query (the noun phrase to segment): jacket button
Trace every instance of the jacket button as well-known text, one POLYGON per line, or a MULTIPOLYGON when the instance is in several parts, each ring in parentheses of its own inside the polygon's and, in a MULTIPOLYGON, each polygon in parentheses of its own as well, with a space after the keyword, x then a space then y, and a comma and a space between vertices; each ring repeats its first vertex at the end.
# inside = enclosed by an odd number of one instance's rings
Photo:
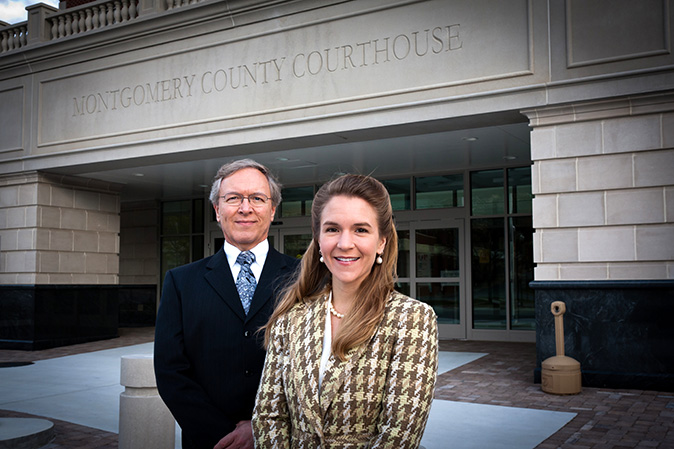
POLYGON ((246 376, 250 376, 251 375, 251 371, 249 370, 245 370, 245 374, 246 376))
POLYGON ((248 337, 250 336, 250 332, 251 331, 247 330, 245 331, 244 332, 244 337, 248 337))

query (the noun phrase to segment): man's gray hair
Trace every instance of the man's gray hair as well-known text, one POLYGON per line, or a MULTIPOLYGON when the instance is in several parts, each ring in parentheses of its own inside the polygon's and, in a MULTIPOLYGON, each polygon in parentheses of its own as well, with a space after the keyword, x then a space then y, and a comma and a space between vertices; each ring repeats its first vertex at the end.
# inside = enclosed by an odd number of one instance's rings
POLYGON ((236 172, 243 169, 250 168, 256 169, 266 176, 270 190, 272 205, 276 208, 282 200, 281 191, 282 186, 268 168, 261 164, 251 159, 243 159, 230 162, 221 166, 216 175, 213 182, 209 198, 213 205, 218 203, 219 192, 222 180, 232 175, 236 172))

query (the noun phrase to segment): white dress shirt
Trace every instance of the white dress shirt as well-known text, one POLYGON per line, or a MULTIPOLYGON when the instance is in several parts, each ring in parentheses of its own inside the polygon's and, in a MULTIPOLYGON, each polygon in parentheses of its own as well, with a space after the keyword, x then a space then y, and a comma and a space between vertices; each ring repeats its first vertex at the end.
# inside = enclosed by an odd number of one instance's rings
MULTIPOLYGON (((255 261, 251 265, 251 269, 257 282, 259 282, 263 268, 269 249, 269 241, 266 239, 250 250, 255 256, 255 261)), ((235 282, 241 268, 240 264, 236 262, 237 258, 242 251, 238 248, 225 241, 223 249, 230 267, 235 282)))

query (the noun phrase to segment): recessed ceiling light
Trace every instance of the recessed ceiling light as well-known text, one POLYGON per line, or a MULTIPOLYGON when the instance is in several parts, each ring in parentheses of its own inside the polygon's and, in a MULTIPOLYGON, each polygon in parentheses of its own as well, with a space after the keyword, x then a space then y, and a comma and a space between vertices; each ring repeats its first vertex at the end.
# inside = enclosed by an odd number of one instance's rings
POLYGON ((504 156, 503 159, 506 160, 514 160, 518 158, 515 156, 504 156))
POLYGON ((145 175, 142 173, 133 173, 133 176, 139 177, 143 177, 145 175))
POLYGON ((476 137, 463 137, 462 140, 470 142, 476 141, 479 139, 476 137))
POLYGON ((288 158, 282 157, 277 157, 276 159, 281 162, 285 162, 288 161, 288 158))

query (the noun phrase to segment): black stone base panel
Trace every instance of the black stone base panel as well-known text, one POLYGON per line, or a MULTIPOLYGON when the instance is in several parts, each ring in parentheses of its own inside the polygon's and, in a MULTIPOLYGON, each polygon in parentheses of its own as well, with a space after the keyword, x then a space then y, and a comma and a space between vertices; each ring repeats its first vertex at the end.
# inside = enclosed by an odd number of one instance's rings
POLYGON ((550 305, 556 301, 565 302, 566 312, 563 316, 564 342, 564 355, 574 358, 581 364, 582 386, 668 391, 674 391, 674 281, 664 280, 660 281, 534 281, 529 284, 535 291, 537 362, 533 380, 540 383, 541 373, 541 363, 548 358, 556 355, 555 322, 550 305))

